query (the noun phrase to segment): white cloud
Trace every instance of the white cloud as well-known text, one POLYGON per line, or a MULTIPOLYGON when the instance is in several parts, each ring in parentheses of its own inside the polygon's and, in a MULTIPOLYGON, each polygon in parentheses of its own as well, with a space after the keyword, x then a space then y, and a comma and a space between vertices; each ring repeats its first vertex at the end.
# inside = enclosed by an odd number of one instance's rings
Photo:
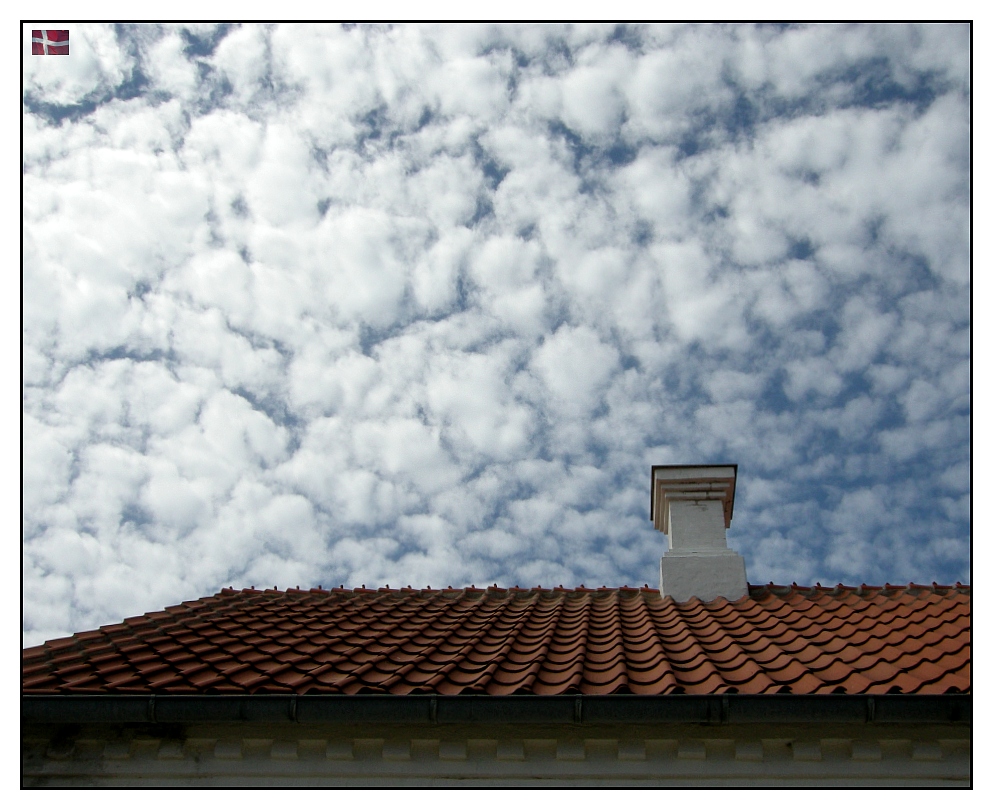
POLYGON ((894 313, 880 313, 874 302, 858 297, 846 302, 840 315, 841 335, 831 361, 839 370, 847 372, 864 369, 872 363, 884 347, 896 324, 897 318, 894 313))
POLYGON ((439 357, 431 363, 425 383, 425 398, 433 417, 443 426, 444 433, 457 457, 464 460, 490 459, 500 461, 519 457, 525 451, 531 434, 533 417, 528 408, 515 398, 506 381, 512 372, 510 366, 511 358, 499 356, 498 352, 484 354, 459 352, 439 357))
POLYGON ((511 71, 512 55, 506 52, 500 52, 484 57, 462 58, 457 57, 447 60, 432 72, 432 90, 437 96, 439 111, 443 115, 457 116, 466 115, 477 121, 496 121, 505 113, 510 101, 507 85, 507 80, 511 71))
POLYGON ((630 164, 618 170, 612 179, 620 204, 630 205, 635 215, 645 218, 651 225, 656 238, 664 239, 677 238, 692 226, 692 178, 678 161, 674 149, 646 146, 630 164))
POLYGON ((704 385, 713 399, 718 402, 741 399, 754 400, 761 392, 764 382, 762 376, 729 369, 717 369, 704 381, 704 385))
POLYGON ((788 379, 785 389, 787 395, 792 400, 800 400, 812 392, 832 398, 842 390, 844 383, 841 375, 837 373, 833 364, 823 357, 815 357, 800 361, 792 361, 786 364, 788 379))
POLYGON ((59 431, 27 413, 24 418, 24 462, 22 466, 22 503, 28 525, 33 529, 32 523, 37 525, 47 508, 63 499, 68 489, 72 460, 72 453, 65 440, 59 436, 59 431))
POLYGON ((883 401, 864 395, 859 395, 846 402, 842 408, 824 410, 823 414, 824 418, 822 424, 835 427, 843 439, 861 439, 867 437, 872 429, 877 425, 884 412, 885 405, 883 401))
POLYGON ((562 104, 562 116, 565 123, 580 134, 594 143, 607 139, 615 133, 626 112, 626 101, 622 89, 631 69, 631 58, 624 47, 614 46, 604 49, 585 49, 582 55, 583 62, 565 76, 561 82, 562 104))
POLYGON ((536 350, 531 366, 550 392, 552 406, 569 415, 587 413, 596 409, 601 395, 618 365, 618 352, 614 347, 601 341, 593 330, 583 326, 562 326, 536 350))
POLYGON ((226 29, 211 24, 194 28, 73 26, 73 59, 25 58, 23 187, 24 639, 28 644, 208 593, 224 585, 655 584, 663 540, 648 524, 647 470, 652 463, 737 461, 742 478, 732 534, 754 581, 955 581, 968 571, 971 360, 969 279, 969 38, 966 26, 809 26, 782 30, 748 26, 415 26, 247 25, 226 29))
POLYGON ((901 398, 909 422, 918 423, 937 413, 945 398, 940 390, 928 381, 915 378, 911 383, 908 389, 901 398))
MULTIPOLYGON (((721 80, 722 60, 713 49, 721 35, 707 27, 677 29, 679 34, 671 46, 651 50, 635 62, 623 85, 630 105, 630 116, 625 128, 630 137, 644 137, 672 144, 694 129, 694 117, 702 111, 720 107, 730 101, 730 91, 721 80), (709 58, 701 59, 700 53, 710 52, 709 58)), ((718 49, 726 47, 722 42, 718 49)))
POLYGON ((411 287, 414 300, 427 315, 441 314, 449 310, 457 296, 457 285, 459 274, 465 262, 468 249, 473 237, 471 231, 465 228, 456 228, 446 231, 421 257, 412 271, 411 287))
POLYGON ((214 53, 211 62, 231 84, 240 104, 248 104, 261 89, 260 85, 266 74, 267 64, 267 39, 265 29, 260 26, 246 25, 237 28, 221 40, 214 53))
POLYGON ((187 58, 184 52, 184 43, 179 33, 174 31, 168 33, 160 39, 148 51, 147 67, 150 77, 161 90, 179 98, 187 98, 193 95, 197 87, 197 65, 187 58))
POLYGON ((325 296, 329 307, 343 323, 362 322, 382 328, 398 319, 407 283, 405 262, 407 249, 402 245, 411 240, 420 241, 423 237, 423 228, 411 222, 398 221, 373 210, 358 208, 324 220, 320 228, 319 255, 314 257, 320 268, 319 282, 323 288, 314 291, 319 295, 325 296))
MULTIPOLYGON (((228 110, 217 110, 194 118, 184 139, 180 156, 190 169, 202 167, 197 174, 209 176, 213 184, 231 185, 240 190, 244 185, 246 176, 255 170, 263 155, 264 127, 242 113, 228 110)), ((231 194, 222 200, 229 205, 235 194, 231 194)))
POLYGON ((717 278, 712 261, 704 252, 699 243, 692 242, 687 244, 661 245, 653 250, 659 264, 663 282, 665 308, 677 335, 683 341, 723 347, 745 347, 749 341, 742 319, 744 304, 742 293, 747 294, 743 279, 739 274, 729 273, 717 278))
POLYGON ((250 210, 265 221, 276 226, 314 225, 320 216, 317 209, 318 192, 314 178, 315 170, 308 146, 291 127, 275 124, 267 127, 260 162, 249 175, 245 184, 247 201, 250 210))
POLYGON ((192 482, 182 477, 174 465, 163 460, 156 467, 149 481, 142 487, 141 502, 148 510, 152 519, 167 531, 174 531, 180 535, 185 534, 199 524, 208 514, 209 499, 210 492, 197 491, 208 489, 200 482, 192 482), (195 485, 201 483, 200 488, 195 485))
POLYGON ((763 584, 769 582, 788 584, 792 582, 809 583, 816 570, 812 562, 811 550, 803 544, 776 531, 764 539, 762 544, 746 558, 746 573, 750 583, 763 584))

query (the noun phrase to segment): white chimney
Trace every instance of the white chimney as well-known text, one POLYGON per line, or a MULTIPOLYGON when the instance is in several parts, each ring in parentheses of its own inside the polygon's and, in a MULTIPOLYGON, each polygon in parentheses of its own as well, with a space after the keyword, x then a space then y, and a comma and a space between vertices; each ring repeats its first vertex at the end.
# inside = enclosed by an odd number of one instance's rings
POLYGON ((727 546, 726 531, 732 519, 737 468, 737 464, 713 466, 657 465, 652 466, 651 517, 656 528, 668 536, 668 548, 660 561, 660 589, 663 596, 671 596, 677 601, 686 601, 694 596, 706 602, 722 596, 732 601, 748 594, 744 559, 727 546))

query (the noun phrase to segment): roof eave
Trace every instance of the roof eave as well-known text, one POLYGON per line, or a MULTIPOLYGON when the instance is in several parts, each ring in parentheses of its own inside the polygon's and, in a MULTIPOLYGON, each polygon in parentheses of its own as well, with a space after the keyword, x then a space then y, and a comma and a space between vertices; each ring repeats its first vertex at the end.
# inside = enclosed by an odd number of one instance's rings
POLYGON ((794 722, 876 724, 905 723, 972 724, 972 694, 957 693, 937 695, 791 695, 626 695, 500 696, 478 695, 193 695, 22 695, 21 722, 66 724, 252 722, 293 723, 457 724, 549 724, 556 725, 697 723, 711 725, 789 723, 794 722))

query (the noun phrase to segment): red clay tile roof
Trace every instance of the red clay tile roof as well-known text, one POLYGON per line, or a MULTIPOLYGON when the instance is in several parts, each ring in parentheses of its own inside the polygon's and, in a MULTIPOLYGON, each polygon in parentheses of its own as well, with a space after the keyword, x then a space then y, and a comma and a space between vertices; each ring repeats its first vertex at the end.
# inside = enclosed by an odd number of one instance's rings
POLYGON ((971 688, 971 589, 967 586, 781 587, 751 585, 749 596, 732 603, 724 599, 678 603, 649 588, 378 590, 232 590, 22 651, 23 694, 278 693, 589 694, 842 693, 853 694, 970 692, 971 688))

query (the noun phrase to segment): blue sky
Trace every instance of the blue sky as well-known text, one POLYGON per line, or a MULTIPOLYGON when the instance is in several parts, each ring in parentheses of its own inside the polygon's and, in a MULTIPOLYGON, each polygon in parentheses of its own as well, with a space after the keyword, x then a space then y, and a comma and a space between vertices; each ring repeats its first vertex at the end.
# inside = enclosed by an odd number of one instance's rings
POLYGON ((23 643, 33 644, 233 586, 656 585, 664 541, 648 518, 651 464, 728 462, 740 465, 731 543, 746 559, 749 582, 970 582, 971 435, 970 204, 970 32, 968 26, 278 26, 69 25, 72 57, 23 58, 23 643))

